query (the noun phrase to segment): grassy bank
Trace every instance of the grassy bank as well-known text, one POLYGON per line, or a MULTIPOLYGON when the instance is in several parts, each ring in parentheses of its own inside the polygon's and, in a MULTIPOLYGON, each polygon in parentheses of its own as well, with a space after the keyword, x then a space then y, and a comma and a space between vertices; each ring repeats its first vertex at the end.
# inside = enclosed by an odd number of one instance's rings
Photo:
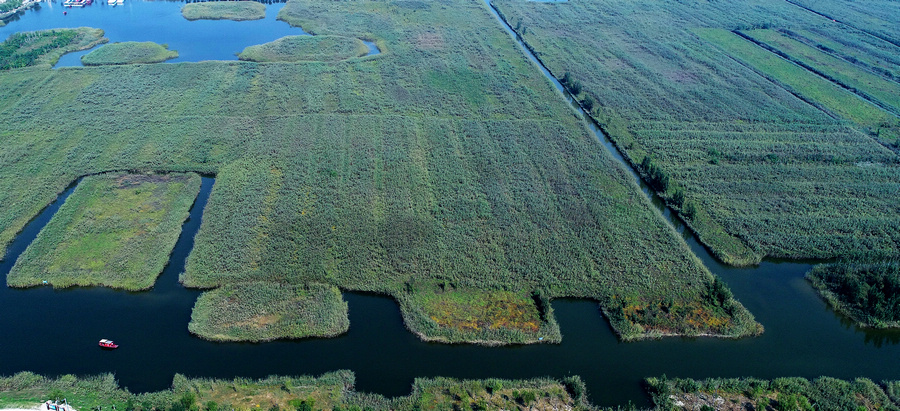
POLYGON ((336 61, 363 56, 368 53, 368 48, 361 40, 350 37, 320 35, 316 36, 301 35, 299 36, 286 36, 272 42, 248 47, 237 56, 241 60, 260 62, 286 62, 309 61, 336 61))
POLYGON ((410 396, 389 399, 382 396, 354 391, 355 375, 350 371, 343 370, 324 374, 318 377, 302 376, 287 377, 273 376, 258 380, 237 378, 227 380, 209 379, 191 379, 176 373, 171 389, 143 394, 133 394, 118 386, 112 374, 81 378, 70 375, 51 380, 25 371, 10 377, 0 377, 0 407, 33 407, 48 399, 66 398, 73 407, 82 410, 113 407, 129 411, 157 411, 278 410, 356 410, 480 409, 485 410, 514 409, 593 409, 586 401, 583 382, 577 377, 570 377, 562 381, 548 378, 524 380, 460 380, 445 378, 415 379, 410 396))
POLYGON ((818 265, 805 276, 834 309, 855 320, 862 326, 880 328, 900 328, 900 265, 897 261, 875 264, 846 263, 818 265))
POLYGON ((112 65, 158 63, 179 57, 177 51, 169 50, 167 45, 162 45, 151 42, 116 42, 118 43, 107 44, 81 57, 81 62, 87 66, 112 65))
POLYGON ((192 333, 206 339, 217 341, 265 341, 284 338, 332 337, 347 331, 349 324, 347 313, 347 303, 342 300, 341 293, 336 287, 314 284, 307 286, 287 286, 279 284, 257 282, 244 284, 230 285, 202 294, 196 302, 188 329, 192 333))
MULTIPOLYGON (((445 3, 364 1, 344 2, 292 1, 285 5, 279 17, 315 33, 377 40, 388 51, 374 58, 329 62, 293 63, 215 62, 84 67, 64 70, 12 70, 0 77, 0 135, 6 144, 0 162, 0 243, 7 244, 24 224, 79 175, 119 169, 195 171, 217 175, 183 278, 188 287, 211 288, 247 282, 278 283, 293 286, 315 283, 391 295, 403 303, 408 284, 447 282, 455 289, 479 293, 497 290, 543 291, 547 298, 578 297, 596 299, 607 313, 625 313, 612 297, 630 296, 644 306, 628 318, 638 326, 620 331, 629 338, 677 333, 719 334, 722 328, 691 325, 686 318, 667 317, 670 325, 653 333, 668 303, 688 306, 709 304, 706 294, 713 278, 625 172, 586 129, 554 89, 498 25, 481 1, 451 0, 445 3)), ((736 304, 728 336, 760 331, 743 308, 736 304)))
POLYGON ((38 65, 53 66, 64 53, 88 49, 109 40, 103 36, 103 30, 83 27, 75 29, 62 29, 15 33, 0 44, 0 70, 6 70, 38 65))
POLYGON ((844 45, 857 41, 866 47, 852 47, 855 53, 869 52, 887 59, 898 54, 893 45, 852 35, 826 18, 807 13, 787 2, 748 1, 744 2, 690 4, 660 1, 638 4, 614 1, 542 3, 519 0, 497 0, 492 3, 556 77, 562 80, 642 175, 723 262, 735 265, 753 265, 766 256, 794 258, 826 258, 863 255, 876 259, 896 257, 900 252, 900 213, 890 205, 900 187, 900 159, 893 131, 897 118, 844 89, 734 34, 764 27, 814 33, 844 45))
POLYGON ((779 378, 772 380, 762 380, 750 378, 712 379, 698 381, 690 379, 667 379, 664 377, 647 379, 648 390, 657 410, 729 410, 760 409, 809 411, 814 410, 899 410, 900 406, 896 401, 896 396, 885 393, 894 393, 898 383, 894 381, 877 384, 868 379, 860 378, 853 381, 847 381, 826 377, 809 380, 802 378, 779 378))
POLYGON ((140 175, 112 173, 86 177, 32 243, 19 258, 7 277, 7 284, 14 287, 36 286, 45 281, 55 287, 85 286, 100 285, 131 290, 150 289, 164 267, 181 231, 181 226, 199 190, 201 178, 195 174, 140 175))
POLYGON ((184 5, 181 10, 183 17, 188 20, 221 20, 225 19, 239 21, 264 19, 266 6, 262 3, 254 1, 211 1, 209 2, 188 3, 184 5))

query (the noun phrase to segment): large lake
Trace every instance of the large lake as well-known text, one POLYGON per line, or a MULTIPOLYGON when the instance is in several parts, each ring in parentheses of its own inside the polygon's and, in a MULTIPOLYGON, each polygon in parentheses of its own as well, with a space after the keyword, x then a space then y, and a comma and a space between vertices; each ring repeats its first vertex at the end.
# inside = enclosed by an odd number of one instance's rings
MULTIPOLYGON (((392 396, 407 395, 414 377, 445 376, 464 378, 500 377, 505 378, 581 375, 587 383, 591 401, 600 405, 649 404, 639 384, 644 377, 661 375, 698 378, 749 376, 771 378, 783 376, 900 379, 900 332, 863 330, 831 311, 802 277, 811 265, 797 262, 767 261, 755 268, 735 269, 718 264, 661 204, 657 204, 707 266, 726 281, 737 297, 767 329, 763 336, 738 340, 671 338, 630 343, 619 343, 593 301, 559 300, 552 302, 563 334, 562 344, 491 348, 466 345, 453 346, 421 342, 404 328, 397 305, 388 297, 345 292, 350 309, 350 332, 337 338, 248 344, 207 342, 191 336, 186 329, 198 291, 183 289, 177 282, 214 181, 207 176, 170 261, 153 291, 134 293, 95 288, 56 290, 47 287, 19 290, 0 287, 0 375, 26 370, 48 375, 113 372, 122 385, 135 392, 168 388, 175 372, 191 376, 218 377, 315 374, 338 369, 351 369, 357 374, 357 389, 392 396), (113 338, 123 346, 118 351, 102 351, 95 345, 99 338, 113 338)), ((182 56, 172 62, 229 59, 248 46, 303 32, 273 18, 282 5, 267 5, 267 19, 248 22, 214 21, 184 21, 179 12, 183 3, 128 1, 119 7, 97 4, 81 9, 66 9, 57 3, 45 3, 0 29, 0 39, 16 31, 85 26, 103 28, 111 41, 151 41, 168 44, 182 56)), ((0 276, 5 277, 15 260, 71 192, 71 188, 29 224, 12 245, 0 267, 0 276)), ((77 65, 78 60, 70 56, 60 64, 77 65)))

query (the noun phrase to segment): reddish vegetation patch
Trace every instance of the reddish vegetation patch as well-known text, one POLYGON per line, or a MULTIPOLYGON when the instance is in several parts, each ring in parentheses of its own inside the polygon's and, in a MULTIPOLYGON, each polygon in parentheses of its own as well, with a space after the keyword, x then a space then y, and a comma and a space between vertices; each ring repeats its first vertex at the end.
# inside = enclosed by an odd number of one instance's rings
POLYGON ((527 332, 537 332, 540 325, 540 313, 532 300, 527 296, 505 291, 481 292, 460 292, 453 291, 433 295, 425 299, 424 310, 430 318, 441 326, 463 330, 497 329, 501 328, 521 330, 527 332))
POLYGON ((621 314, 627 321, 641 326, 646 331, 655 331, 665 334, 683 333, 687 331, 693 331, 701 333, 721 333, 732 327, 732 317, 723 310, 716 307, 707 306, 697 301, 686 302, 649 302, 631 299, 627 299, 620 302, 621 314))
POLYGON ((422 49, 427 49, 431 50, 444 48, 444 40, 442 36, 438 33, 426 32, 418 35, 415 42, 417 48, 422 49))

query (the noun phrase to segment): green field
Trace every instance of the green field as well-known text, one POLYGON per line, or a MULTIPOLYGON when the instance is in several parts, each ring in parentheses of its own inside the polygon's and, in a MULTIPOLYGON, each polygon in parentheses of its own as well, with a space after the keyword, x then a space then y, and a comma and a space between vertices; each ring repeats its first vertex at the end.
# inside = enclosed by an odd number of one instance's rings
POLYGON ((112 374, 79 378, 72 375, 48 378, 28 372, 0 378, 0 408, 32 408, 49 399, 64 398, 77 409, 112 408, 135 411, 168 410, 174 411, 263 410, 414 410, 480 409, 485 410, 514 409, 554 409, 589 410, 596 409, 587 402, 583 383, 577 376, 559 380, 547 378, 538 378, 526 380, 460 380, 445 378, 419 378, 414 381, 409 396, 386 398, 380 395, 354 391, 355 377, 352 371, 342 370, 316 376, 272 376, 257 380, 244 378, 222 379, 195 379, 176 374, 171 388, 163 391, 134 394, 120 387, 112 374))
POLYGON ((895 137, 897 118, 823 78, 736 35, 731 30, 789 27, 794 32, 831 30, 825 18, 801 10, 788 2, 712 2, 688 5, 675 2, 650 1, 639 4, 613 1, 542 3, 519 0, 495 0, 497 9, 557 78, 570 80, 568 86, 642 175, 723 262, 735 265, 753 265, 766 256, 794 258, 827 258, 857 256, 892 259, 900 254, 900 210, 892 206, 900 189, 900 166, 895 137))
POLYGON ((288 286, 266 283, 248 283, 227 286, 203 293, 196 302, 188 328, 190 332, 202 338, 217 341, 265 341, 283 338, 332 337, 346 332, 348 328, 347 303, 343 301, 339 290, 335 287, 312 284, 308 286, 288 286))
POLYGON ((291 1, 279 17, 319 35, 338 35, 375 40, 384 52, 379 57, 330 63, 283 63, 223 62, 89 67, 63 70, 14 70, 0 77, 0 119, 6 126, 0 134, 7 143, 0 159, 0 239, 5 245, 25 223, 78 176, 117 168, 215 173, 216 181, 182 279, 188 287, 210 288, 257 281, 297 286, 316 282, 345 289, 383 293, 405 302, 416 282, 444 283, 456 290, 543 292, 547 298, 582 297, 597 300, 625 339, 674 334, 748 335, 762 331, 745 309, 731 299, 722 308, 707 296, 713 278, 644 196, 634 182, 593 137, 540 72, 520 52, 480 1, 454 0, 446 4, 371 1, 351 2, 291 1), (706 306, 713 324, 660 314, 667 306, 706 306))
POLYGON ((682 379, 668 379, 664 376, 659 378, 648 378, 646 382, 647 389, 657 410, 749 409, 810 411, 815 410, 863 410, 867 411, 900 409, 900 403, 896 394, 899 382, 895 381, 887 381, 877 384, 868 379, 860 378, 850 381, 826 377, 821 377, 811 380, 800 378, 778 378, 771 380, 764 380, 752 378, 715 378, 704 380, 682 379))
POLYGON ((857 30, 843 27, 839 30, 824 30, 813 28, 797 31, 782 31, 788 36, 866 69, 889 79, 900 80, 900 47, 876 38, 867 35, 857 30))
POLYGON ((6 70, 38 65, 53 66, 63 54, 70 52, 89 49, 97 45, 109 41, 103 36, 104 30, 82 27, 75 29, 63 29, 15 33, 0 44, 0 70, 6 70))
POLYGON ((181 231, 181 226, 199 190, 201 178, 195 174, 170 174, 162 175, 110 173, 85 178, 34 241, 19 258, 7 277, 7 285, 15 287, 39 286, 44 281, 55 287, 86 286, 100 285, 131 290, 143 290, 151 288, 164 267, 181 231))
POLYGON ((151 42, 119 42, 104 45, 97 49, 81 57, 82 63, 86 66, 111 65, 137 64, 158 63, 179 57, 177 51, 169 50, 167 45, 162 45, 151 42))
POLYGON ((265 16, 266 5, 256 1, 213 1, 207 2, 188 3, 184 5, 181 10, 183 17, 188 20, 220 20, 224 19, 237 21, 254 20, 263 19, 265 16))
POLYGON ((805 276, 834 309, 853 319, 863 327, 890 328, 900 328, 900 265, 896 262, 874 264, 845 263, 818 265, 805 276))
POLYGON ((352 37, 334 36, 315 36, 299 35, 297 36, 287 36, 272 42, 248 47, 237 56, 241 60, 260 62, 287 62, 310 61, 337 61, 367 55, 368 47, 360 40, 352 37))

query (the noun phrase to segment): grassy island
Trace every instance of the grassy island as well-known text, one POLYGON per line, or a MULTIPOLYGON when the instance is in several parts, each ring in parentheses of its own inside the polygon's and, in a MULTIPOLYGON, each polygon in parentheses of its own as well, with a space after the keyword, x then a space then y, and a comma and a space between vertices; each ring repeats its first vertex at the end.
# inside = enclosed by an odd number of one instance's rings
POLYGON ((255 1, 211 1, 207 2, 188 3, 184 5, 181 10, 183 17, 188 20, 232 20, 236 21, 257 20, 265 18, 265 14, 266 6, 262 3, 255 1))
POLYGON ((189 327, 189 331, 205 339, 220 341, 249 341, 256 342, 284 338, 331 337, 346 332, 349 326, 347 303, 342 300, 341 293, 336 287, 316 284, 305 286, 286 286, 278 283, 254 283, 230 285, 204 293, 196 302, 189 327))
POLYGON ((778 378, 771 380, 763 380, 751 378, 708 379, 699 381, 691 379, 668 379, 664 377, 647 379, 647 389, 657 410, 742 410, 746 409, 767 410, 792 410, 801 411, 824 410, 864 410, 868 411, 885 410, 900 410, 897 395, 898 381, 886 381, 880 384, 864 378, 848 381, 827 377, 821 377, 811 380, 800 378, 778 378))
POLYGON ((89 49, 99 44, 107 42, 103 30, 83 27, 75 29, 60 29, 15 33, 0 44, 0 71, 37 65, 54 65, 64 53, 89 49))
POLYGON ((150 42, 118 42, 105 45, 81 57, 82 63, 87 66, 112 65, 158 63, 178 57, 178 51, 168 50, 168 46, 150 42))
POLYGON ((895 261, 875 264, 845 263, 820 265, 813 268, 806 277, 834 309, 855 320, 862 326, 880 328, 900 328, 900 263, 895 261))
POLYGON ((195 174, 141 175, 113 173, 83 178, 79 185, 34 241, 19 258, 7 277, 8 286, 23 287, 39 285, 44 281, 55 287, 86 286, 100 285, 131 290, 150 289, 164 267, 181 231, 181 226, 200 188, 200 177, 195 174))
POLYGON ((361 40, 350 37, 321 35, 315 36, 300 35, 296 36, 287 36, 266 44, 250 46, 237 56, 241 60, 263 62, 327 61, 336 61, 363 56, 368 53, 368 48, 361 40))

